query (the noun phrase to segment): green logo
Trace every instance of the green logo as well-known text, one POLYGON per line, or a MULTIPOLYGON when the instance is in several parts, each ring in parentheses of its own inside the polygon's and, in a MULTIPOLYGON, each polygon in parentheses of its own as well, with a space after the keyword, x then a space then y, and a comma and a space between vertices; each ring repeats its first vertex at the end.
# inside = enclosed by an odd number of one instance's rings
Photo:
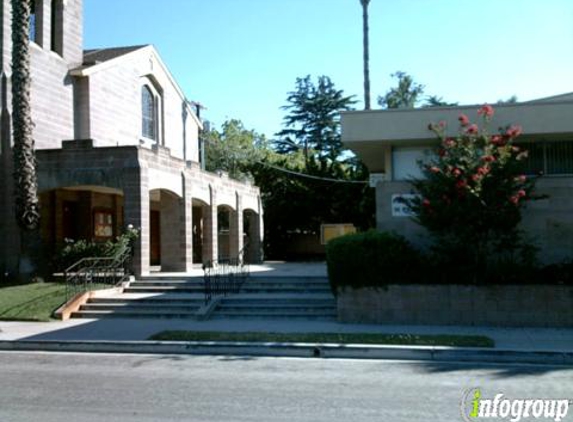
POLYGON ((508 420, 511 422, 518 422, 525 418, 552 420, 556 422, 562 421, 566 416, 569 410, 570 400, 566 399, 540 399, 536 398, 522 399, 512 399, 508 398, 502 393, 498 393, 492 398, 485 398, 483 397, 481 388, 472 388, 464 391, 462 397, 460 410, 461 410, 462 419, 467 422, 474 422, 479 419, 487 419, 508 420))

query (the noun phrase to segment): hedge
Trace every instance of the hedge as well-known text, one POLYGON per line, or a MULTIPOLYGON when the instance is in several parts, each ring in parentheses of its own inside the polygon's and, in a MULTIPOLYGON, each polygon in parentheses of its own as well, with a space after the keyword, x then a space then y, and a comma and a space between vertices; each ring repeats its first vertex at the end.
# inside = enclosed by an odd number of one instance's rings
POLYGON ((372 230, 367 232, 347 235, 332 240, 326 245, 328 275, 332 289, 335 295, 340 287, 350 287, 354 288, 369 287, 381 287, 393 283, 414 283, 419 276, 421 264, 421 254, 403 237, 393 233, 372 230))

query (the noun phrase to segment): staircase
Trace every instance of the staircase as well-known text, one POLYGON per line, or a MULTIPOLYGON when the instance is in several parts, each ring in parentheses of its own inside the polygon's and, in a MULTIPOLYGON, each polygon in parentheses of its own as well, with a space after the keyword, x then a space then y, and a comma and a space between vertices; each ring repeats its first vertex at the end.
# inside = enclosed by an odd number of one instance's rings
MULTIPOLYGON (((309 320, 336 320, 336 304, 326 277, 279 277, 252 275, 242 287, 239 293, 220 298, 209 318, 216 319, 286 319, 309 320)), ((196 319, 198 310, 204 305, 203 277, 186 277, 147 276, 130 284, 122 293, 91 299, 72 314, 72 318, 163 318, 196 319)))
POLYGON ((72 318, 102 318, 106 317, 125 318, 178 318, 195 319, 197 311, 204 305, 203 282, 202 277, 181 278, 163 277, 146 277, 129 284, 122 294, 112 294, 108 296, 89 299, 87 303, 81 306, 79 310, 72 314, 72 318))
POLYGON ((218 319, 293 319, 336 320, 336 303, 330 289, 327 277, 276 277, 252 276, 242 287, 239 294, 223 297, 211 318, 218 319))

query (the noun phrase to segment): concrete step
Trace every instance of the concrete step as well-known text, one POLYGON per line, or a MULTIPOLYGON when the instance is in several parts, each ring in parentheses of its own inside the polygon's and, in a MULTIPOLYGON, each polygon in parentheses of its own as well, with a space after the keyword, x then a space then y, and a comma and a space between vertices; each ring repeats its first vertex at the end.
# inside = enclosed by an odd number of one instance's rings
POLYGON ((326 289, 330 290, 330 285, 323 283, 305 283, 275 282, 255 282, 251 280, 247 280, 243 285, 244 287, 255 288, 274 288, 297 289, 304 289, 313 288, 326 289))
POLYGON ((203 281, 197 282, 181 281, 183 280, 177 281, 161 281, 155 280, 153 281, 137 281, 130 283, 130 287, 190 287, 201 287, 204 285, 203 281))
MULTIPOLYGON (((330 288, 325 286, 294 286, 286 287, 269 285, 253 286, 246 283, 240 289, 240 293, 323 293, 325 294, 330 293, 330 288)), ((197 293, 203 293, 205 288, 201 285, 196 285, 182 284, 180 285, 131 285, 123 291, 127 293, 151 293, 174 292, 197 293)))
POLYGON ((203 293, 205 288, 197 286, 138 286, 132 287, 130 286, 123 291, 126 293, 174 293, 178 292, 185 293, 203 293))
POLYGON ((238 293, 227 296, 224 300, 288 300, 292 299, 303 300, 335 300, 334 295, 330 292, 310 293, 302 293, 298 292, 292 293, 283 293, 279 292, 271 293, 238 293))
POLYGON ((258 303, 247 302, 243 303, 236 303, 232 304, 222 303, 219 309, 240 311, 241 310, 287 310, 291 309, 296 310, 303 309, 311 311, 318 310, 328 310, 328 311, 336 309, 335 304, 294 303, 286 303, 276 304, 258 303))
POLYGON ((221 307, 216 311, 218 315, 219 313, 238 315, 264 314, 273 315, 292 315, 290 314, 301 315, 317 316, 323 315, 327 316, 336 315, 336 310, 333 308, 321 308, 299 307, 291 308, 283 307, 285 308, 269 307, 255 307, 247 309, 232 307, 221 307))
POLYGON ((184 319, 196 319, 196 315, 195 312, 169 312, 165 311, 163 312, 130 310, 126 309, 127 310, 100 310, 102 311, 90 310, 80 311, 72 313, 72 318, 91 318, 95 319, 106 318, 158 318, 173 319, 177 318, 184 319))
POLYGON ((169 313, 176 312, 180 312, 184 313, 195 312, 199 309, 202 304, 185 305, 157 304, 124 303, 88 303, 80 306, 80 311, 105 311, 128 312, 142 312, 140 311, 162 313, 166 311, 169 313))
POLYGON ((226 297, 221 302, 221 306, 235 306, 239 307, 258 306, 288 306, 296 307, 299 306, 317 306, 336 307, 336 301, 333 299, 307 299, 303 298, 299 299, 298 298, 280 299, 260 299, 256 298, 250 299, 236 299, 232 297, 226 297))
POLYGON ((292 311, 294 310, 285 311, 280 309, 275 311, 263 311, 253 310, 248 312, 246 311, 234 311, 218 310, 212 315, 211 319, 290 319, 322 320, 335 320, 337 315, 335 311, 329 312, 324 311, 319 313, 300 311, 292 311))
POLYGON ((150 281, 179 281, 198 282, 203 280, 203 275, 199 276, 192 276, 170 275, 145 275, 147 276, 142 276, 137 279, 137 281, 141 281, 145 282, 150 281))
POLYGON ((283 276, 259 275, 251 274, 248 281, 258 282, 281 283, 313 283, 322 283, 329 284, 328 277, 310 276, 283 276))
POLYGON ((330 288, 316 287, 285 287, 263 286, 259 287, 253 286, 249 286, 246 284, 241 287, 240 292, 243 293, 308 293, 326 293, 330 292, 330 288))
POLYGON ((90 299, 88 303, 131 303, 152 304, 156 304, 160 305, 165 304, 176 304, 185 305, 202 304, 206 298, 203 294, 199 295, 186 295, 182 294, 178 295, 162 295, 138 298, 129 297, 131 294, 124 294, 124 295, 113 297, 98 297, 90 299))

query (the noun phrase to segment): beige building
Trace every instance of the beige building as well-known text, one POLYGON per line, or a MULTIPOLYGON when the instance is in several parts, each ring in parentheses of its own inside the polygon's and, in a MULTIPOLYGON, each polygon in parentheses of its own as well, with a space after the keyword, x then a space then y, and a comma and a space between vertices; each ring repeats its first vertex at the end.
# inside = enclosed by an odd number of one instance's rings
MULTIPOLYGON (((376 189, 376 217, 378 230, 393 230, 403 235, 416 244, 422 245, 427 242, 427 235, 422 228, 409 218, 408 211, 395 200, 398 196, 413 193, 409 178, 422 176, 417 162, 429 158, 438 142, 433 132, 428 129, 428 123, 447 122, 448 134, 455 135, 459 127, 457 119, 462 112, 473 121, 479 123, 477 112, 480 106, 473 106, 343 112, 342 117, 342 142, 364 161, 371 173, 371 186, 376 189)), ((537 193, 548 195, 546 199, 530 202, 524 214, 522 226, 532 240, 541 248, 540 257, 545 263, 558 262, 573 257, 573 93, 534 101, 495 106, 495 114, 490 126, 492 132, 511 124, 521 125, 524 133, 518 139, 529 151, 529 157, 526 163, 526 172, 530 174, 544 173, 537 183, 537 193)))
MULTIPOLYGON (((135 267, 138 274, 147 274, 152 266, 160 266, 162 271, 188 271, 194 263, 242 255, 254 263, 262 259, 262 211, 259 188, 231 180, 223 174, 212 174, 203 170, 201 134, 202 124, 195 105, 188 100, 152 45, 82 51, 83 16, 82 0, 35 0, 31 25, 32 108, 37 156, 43 239, 49 253, 57 252, 66 238, 105 241, 118 235, 129 224, 142 230, 136 246, 135 267)), ((2 96, 0 154, 2 176, 0 182, 0 238, 12 240, 0 244, 0 270, 15 271, 17 267, 18 235, 13 214, 11 138, 10 134, 11 16, 10 0, 0 0, 2 96)))

